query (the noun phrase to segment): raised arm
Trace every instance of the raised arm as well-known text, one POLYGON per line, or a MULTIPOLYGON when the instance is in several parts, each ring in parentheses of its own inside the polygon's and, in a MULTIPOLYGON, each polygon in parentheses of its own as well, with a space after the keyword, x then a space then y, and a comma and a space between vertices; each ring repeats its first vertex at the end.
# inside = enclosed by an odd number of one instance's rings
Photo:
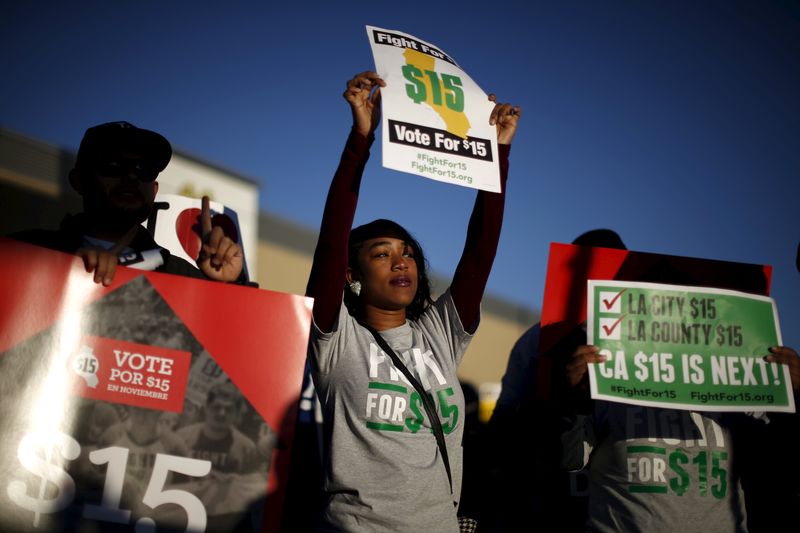
MULTIPOLYGON (((476 329, 480 305, 496 252, 502 225, 508 170, 508 160, 510 145, 515 133, 520 115, 520 107, 509 104, 496 104, 490 116, 490 124, 496 125, 497 132, 500 169, 501 193, 493 193, 482 190, 478 192, 468 226, 466 242, 451 285, 451 294, 462 323, 468 331, 472 332, 476 329)), ((492 94, 488 98, 494 102, 496 97, 492 94)))
POLYGON ((340 162, 332 181, 327 197, 307 288, 306 295, 315 299, 313 314, 316 325, 323 331, 328 332, 332 329, 340 308, 347 266, 347 244, 355 213, 362 174, 369 156, 369 149, 374 139, 374 131, 380 120, 380 96, 379 87, 386 84, 373 72, 366 71, 357 75, 349 81, 343 95, 350 105, 353 118, 353 127, 344 149, 340 162))

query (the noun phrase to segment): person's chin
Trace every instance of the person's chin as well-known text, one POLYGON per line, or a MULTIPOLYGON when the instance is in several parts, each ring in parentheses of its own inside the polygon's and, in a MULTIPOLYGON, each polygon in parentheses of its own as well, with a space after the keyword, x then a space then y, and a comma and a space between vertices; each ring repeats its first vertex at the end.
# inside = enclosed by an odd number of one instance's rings
POLYGON ((226 422, 222 423, 216 422, 212 422, 207 426, 213 431, 219 433, 225 432, 230 428, 230 424, 226 422))
POLYGON ((140 195, 130 194, 117 194, 110 197, 110 203, 115 209, 132 210, 139 210, 145 207, 145 201, 140 195))
POLYGON ((151 210, 150 206, 140 200, 127 199, 123 200, 113 201, 111 205, 112 210, 118 218, 126 219, 132 223, 140 223, 147 219, 151 210))
POLYGON ((414 298, 414 294, 407 294, 397 295, 393 300, 392 304, 392 308, 397 310, 405 308, 409 306, 413 302, 414 298))
POLYGON ((402 287, 397 289, 397 293, 396 298, 403 303, 404 307, 410 305, 413 301, 416 294, 416 287, 402 287))

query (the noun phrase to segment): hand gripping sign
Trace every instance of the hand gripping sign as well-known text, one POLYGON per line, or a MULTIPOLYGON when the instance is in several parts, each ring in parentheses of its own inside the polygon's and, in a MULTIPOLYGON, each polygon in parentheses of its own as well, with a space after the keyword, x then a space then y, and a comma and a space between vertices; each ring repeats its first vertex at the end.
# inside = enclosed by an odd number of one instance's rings
MULTIPOLYGON (((552 375, 573 352, 576 345, 587 343, 586 332, 583 326, 587 321, 587 280, 610 280, 691 286, 695 288, 712 287, 764 296, 769 294, 772 270, 770 266, 635 251, 551 243, 542 310, 536 395, 541 399, 550 398, 551 384, 560 377, 552 375)), ((593 332, 607 331, 609 336, 626 334, 625 318, 615 322, 628 313, 613 314, 626 304, 627 292, 616 298, 607 294, 594 300, 595 305, 604 301, 611 307, 598 315, 593 332)), ((766 353, 754 352, 748 355, 765 355, 766 353)), ((763 331, 771 331, 768 325, 763 331)), ((772 336, 777 325, 776 318, 772 336)), ((733 328, 730 335, 735 336, 733 328)))
POLYGON ((120 267, 110 287, 95 284, 76 257, 0 237, 0 291, 4 296, 0 317, 0 531, 46 531, 115 525, 138 531, 193 531, 278 530, 279 526, 310 323, 310 300, 299 296, 120 267))
POLYGON ((480 88, 457 64, 453 59, 436 46, 402 32, 366 26, 377 71, 387 86, 381 89, 383 166, 443 182, 500 193, 500 180, 496 134, 495 127, 489 124, 489 117, 494 105, 480 88))

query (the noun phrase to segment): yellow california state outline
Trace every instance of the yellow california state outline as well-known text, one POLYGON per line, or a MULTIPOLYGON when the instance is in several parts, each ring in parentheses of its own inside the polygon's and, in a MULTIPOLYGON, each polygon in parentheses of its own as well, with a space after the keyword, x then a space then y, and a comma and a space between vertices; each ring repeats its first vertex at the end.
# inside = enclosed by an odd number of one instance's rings
MULTIPOLYGON (((456 112, 448 108, 444 104, 445 100, 444 95, 446 91, 442 89, 443 96, 441 104, 433 104, 432 97, 431 82, 429 76, 423 76, 422 80, 426 88, 426 96, 425 103, 432 107, 444 121, 448 132, 462 138, 466 138, 471 126, 466 116, 463 112, 456 112)), ((412 49, 406 48, 404 55, 407 64, 411 65, 423 71, 426 70, 435 71, 435 59, 428 55, 412 49)))

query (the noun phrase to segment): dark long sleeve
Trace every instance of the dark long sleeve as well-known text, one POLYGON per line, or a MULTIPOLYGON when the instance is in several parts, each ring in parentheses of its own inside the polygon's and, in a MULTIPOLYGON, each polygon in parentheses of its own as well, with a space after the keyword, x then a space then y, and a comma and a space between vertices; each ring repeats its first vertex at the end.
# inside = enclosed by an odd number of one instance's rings
POLYGON ((462 323, 468 331, 474 331, 479 313, 480 305, 497 250, 503 218, 509 162, 510 145, 498 144, 500 171, 501 193, 493 193, 482 190, 478 192, 473 210, 469 221, 466 242, 451 285, 451 294, 462 323))
POLYGON ((367 138, 355 132, 351 131, 329 190, 326 202, 306 292, 307 296, 315 298, 313 314, 316 325, 323 331, 331 331, 340 309, 347 266, 348 240, 356 210, 361 180, 374 136, 367 138))

